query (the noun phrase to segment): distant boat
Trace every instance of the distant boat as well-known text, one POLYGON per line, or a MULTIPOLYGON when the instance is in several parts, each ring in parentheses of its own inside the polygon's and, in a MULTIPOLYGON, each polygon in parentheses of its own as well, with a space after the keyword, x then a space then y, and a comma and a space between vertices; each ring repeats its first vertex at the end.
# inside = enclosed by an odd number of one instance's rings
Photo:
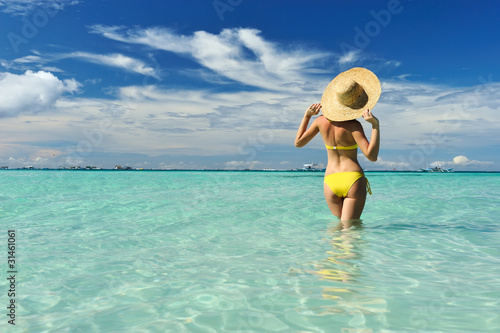
POLYGON ((442 165, 434 164, 427 164, 427 168, 425 169, 420 169, 421 172, 452 172, 453 168, 449 168, 445 169, 440 166, 442 165))
POLYGON ((324 171, 325 169, 320 168, 319 164, 313 162, 309 164, 304 164, 302 170, 305 171, 324 171))

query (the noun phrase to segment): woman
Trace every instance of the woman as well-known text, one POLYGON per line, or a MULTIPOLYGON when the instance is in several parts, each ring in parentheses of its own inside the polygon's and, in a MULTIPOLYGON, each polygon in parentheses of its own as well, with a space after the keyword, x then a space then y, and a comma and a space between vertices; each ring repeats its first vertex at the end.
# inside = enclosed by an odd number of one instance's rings
POLYGON ((368 182, 357 159, 357 147, 371 161, 376 161, 379 153, 380 139, 379 121, 371 112, 371 108, 377 103, 381 91, 379 81, 373 73, 363 68, 354 68, 337 76, 327 87, 320 103, 312 104, 306 111, 299 127, 295 141, 295 147, 304 147, 319 131, 327 149, 328 163, 325 174, 324 183, 324 192, 326 201, 331 212, 343 222, 347 222, 360 219, 366 200, 367 190, 371 193, 368 182), (372 124, 371 138, 368 142, 360 122, 354 120, 362 115, 364 120, 372 124), (318 114, 321 110, 323 115, 319 117, 307 128, 311 117, 318 114))

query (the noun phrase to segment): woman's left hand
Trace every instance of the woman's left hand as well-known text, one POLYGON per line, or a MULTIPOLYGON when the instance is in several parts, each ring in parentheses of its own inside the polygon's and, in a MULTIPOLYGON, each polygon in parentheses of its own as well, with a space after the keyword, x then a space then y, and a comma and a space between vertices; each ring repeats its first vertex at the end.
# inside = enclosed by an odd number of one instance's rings
POLYGON ((370 123, 374 126, 379 126, 379 120, 372 114, 370 109, 366 109, 363 114, 362 117, 363 115, 364 120, 370 123))
POLYGON ((312 104, 306 111, 305 115, 310 117, 316 115, 320 112, 321 108, 321 103, 315 103, 317 104, 312 104))

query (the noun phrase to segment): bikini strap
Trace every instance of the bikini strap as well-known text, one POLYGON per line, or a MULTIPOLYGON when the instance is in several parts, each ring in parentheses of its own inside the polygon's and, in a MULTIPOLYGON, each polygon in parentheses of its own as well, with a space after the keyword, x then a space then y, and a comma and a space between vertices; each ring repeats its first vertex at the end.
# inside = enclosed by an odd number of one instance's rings
POLYGON ((350 146, 329 146, 325 144, 325 146, 327 149, 334 150, 353 150, 359 147, 357 146, 359 145, 355 144, 350 146))

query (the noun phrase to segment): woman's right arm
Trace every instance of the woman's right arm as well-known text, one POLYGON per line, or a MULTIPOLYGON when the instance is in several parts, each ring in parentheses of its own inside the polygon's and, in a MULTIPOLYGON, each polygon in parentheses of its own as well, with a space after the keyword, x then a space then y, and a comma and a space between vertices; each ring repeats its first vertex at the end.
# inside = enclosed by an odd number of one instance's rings
POLYGON ((372 124, 372 129, 371 138, 369 143, 364 133, 363 129, 359 123, 359 130, 354 131, 352 132, 353 136, 362 152, 369 160, 374 162, 377 161, 380 145, 380 128, 378 119, 374 116, 372 114, 370 110, 366 109, 363 114, 363 118, 368 122, 372 124))
POLYGON ((319 131, 316 119, 313 123, 309 129, 307 129, 308 124, 311 117, 318 114, 321 108, 321 103, 317 103, 311 105, 306 111, 304 115, 303 119, 298 129, 295 141, 295 147, 302 147, 306 145, 319 131))

